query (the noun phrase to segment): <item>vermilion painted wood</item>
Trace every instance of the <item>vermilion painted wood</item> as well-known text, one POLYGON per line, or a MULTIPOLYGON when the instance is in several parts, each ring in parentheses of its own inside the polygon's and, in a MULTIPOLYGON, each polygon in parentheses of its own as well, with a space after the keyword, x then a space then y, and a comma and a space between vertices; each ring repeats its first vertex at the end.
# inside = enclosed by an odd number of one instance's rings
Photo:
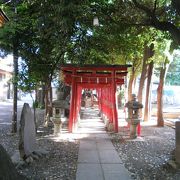
POLYGON ((82 65, 82 66, 74 64, 64 64, 66 65, 62 65, 61 68, 63 70, 71 71, 76 70, 78 70, 80 72, 84 70, 92 72, 90 71, 111 71, 115 69, 118 70, 122 71, 123 69, 124 71, 127 70, 128 67, 131 67, 131 65, 82 65))
MULTIPOLYGON (((68 126, 69 132, 73 132, 74 129, 73 128, 74 125, 73 120, 74 111, 75 97, 74 99, 75 95, 75 85, 76 87, 75 77, 72 78, 71 93, 70 107, 69 122, 68 126)), ((74 70, 73 75, 75 72, 74 70)))
MULTIPOLYGON (((82 83, 82 84, 86 83, 91 84, 106 84, 104 85, 108 84, 111 84, 112 80, 111 78, 97 78, 85 77, 85 78, 83 77, 81 78, 76 78, 76 82, 78 83, 82 83)), ((72 78, 72 76, 68 76, 64 78, 65 83, 69 85, 71 85, 72 81, 73 76, 72 78)), ((124 79, 116 78, 115 80, 116 84, 124 84, 124 79)))
POLYGON ((137 132, 138 136, 141 136, 141 127, 140 122, 137 127, 137 132))
POLYGON ((113 111, 112 115, 113 113, 113 117, 114 131, 117 132, 118 132, 118 117, 116 103, 116 84, 114 76, 115 78, 115 69, 112 73, 112 80, 113 78, 112 85, 112 102, 111 100, 112 104, 112 113, 113 111))
POLYGON ((77 120, 81 105, 81 97, 82 89, 95 89, 97 90, 99 106, 100 111, 108 117, 109 121, 113 123, 115 132, 118 132, 118 117, 116 103, 116 89, 117 85, 121 85, 124 84, 124 78, 127 74, 127 68, 131 66, 129 65, 104 65, 100 66, 92 65, 88 65, 80 66, 72 64, 66 64, 61 67, 61 69, 63 73, 64 78, 64 82, 72 88, 71 97, 70 107, 69 126, 69 132, 73 132, 76 128, 77 120))

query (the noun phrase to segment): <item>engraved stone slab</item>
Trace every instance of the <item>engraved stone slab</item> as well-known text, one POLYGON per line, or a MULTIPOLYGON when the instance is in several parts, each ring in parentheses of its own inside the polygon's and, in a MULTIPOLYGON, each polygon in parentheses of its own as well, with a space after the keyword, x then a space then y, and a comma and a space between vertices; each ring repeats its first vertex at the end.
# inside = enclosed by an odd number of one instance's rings
POLYGON ((25 159, 27 157, 35 151, 36 147, 36 135, 35 126, 34 117, 30 107, 28 103, 24 103, 24 104, 21 115, 20 124, 20 128, 19 133, 20 137, 19 144, 19 149, 21 158, 25 159))

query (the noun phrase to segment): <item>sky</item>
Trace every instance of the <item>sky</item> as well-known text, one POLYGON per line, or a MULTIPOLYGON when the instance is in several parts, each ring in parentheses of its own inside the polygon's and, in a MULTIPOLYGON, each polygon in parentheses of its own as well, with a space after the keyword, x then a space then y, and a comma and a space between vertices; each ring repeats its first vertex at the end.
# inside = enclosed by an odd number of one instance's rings
POLYGON ((6 64, 13 64, 13 56, 11 55, 6 56, 5 58, 1 58, 0 56, 0 61, 6 64))
POLYGON ((8 55, 7 57, 3 58, 0 57, 0 69, 12 72, 13 70, 13 59, 12 55, 8 55))

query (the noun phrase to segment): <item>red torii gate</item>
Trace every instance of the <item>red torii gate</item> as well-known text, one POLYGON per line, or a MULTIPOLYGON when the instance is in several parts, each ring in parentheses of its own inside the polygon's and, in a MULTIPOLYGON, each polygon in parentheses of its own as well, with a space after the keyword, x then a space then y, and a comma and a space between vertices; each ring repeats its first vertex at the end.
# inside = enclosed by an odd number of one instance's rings
POLYGON ((121 85, 124 84, 124 78, 127 74, 127 68, 131 66, 129 65, 85 65, 81 66, 73 64, 66 64, 61 66, 61 70, 63 74, 62 74, 64 78, 64 82, 71 87, 70 113, 69 118, 69 132, 73 132, 76 130, 77 126, 78 113, 79 113, 81 105, 81 99, 82 89, 96 89, 98 95, 99 109, 101 113, 105 115, 109 119, 109 123, 113 123, 113 128, 115 132, 118 132, 118 118, 116 100, 116 89, 117 85, 121 85))

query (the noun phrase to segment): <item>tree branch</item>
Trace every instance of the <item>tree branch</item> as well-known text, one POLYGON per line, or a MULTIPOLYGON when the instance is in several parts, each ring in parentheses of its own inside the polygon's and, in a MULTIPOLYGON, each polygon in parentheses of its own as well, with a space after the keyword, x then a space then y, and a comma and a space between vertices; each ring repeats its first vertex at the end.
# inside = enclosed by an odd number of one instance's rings
POLYGON ((153 12, 154 15, 156 10, 157 4, 157 0, 155 0, 153 12))
POLYGON ((135 0, 132 0, 134 4, 138 9, 142 10, 147 14, 150 16, 154 16, 153 12, 148 8, 145 6, 139 3, 135 0))
MULTIPOLYGON (((135 6, 139 9, 145 12, 146 14, 150 19, 149 23, 147 24, 149 25, 156 28, 157 29, 161 30, 162 31, 168 31, 171 35, 174 41, 180 45, 180 29, 177 27, 172 23, 167 21, 162 21, 164 22, 159 21, 154 12, 153 10, 153 12, 147 7, 137 2, 137 0, 132 0, 135 6)), ((178 2, 175 0, 176 4, 178 2)), ((155 3, 156 5, 156 0, 155 3)))
POLYGON ((173 6, 176 10, 178 15, 180 16, 180 1, 178 0, 172 0, 172 4, 173 6))

